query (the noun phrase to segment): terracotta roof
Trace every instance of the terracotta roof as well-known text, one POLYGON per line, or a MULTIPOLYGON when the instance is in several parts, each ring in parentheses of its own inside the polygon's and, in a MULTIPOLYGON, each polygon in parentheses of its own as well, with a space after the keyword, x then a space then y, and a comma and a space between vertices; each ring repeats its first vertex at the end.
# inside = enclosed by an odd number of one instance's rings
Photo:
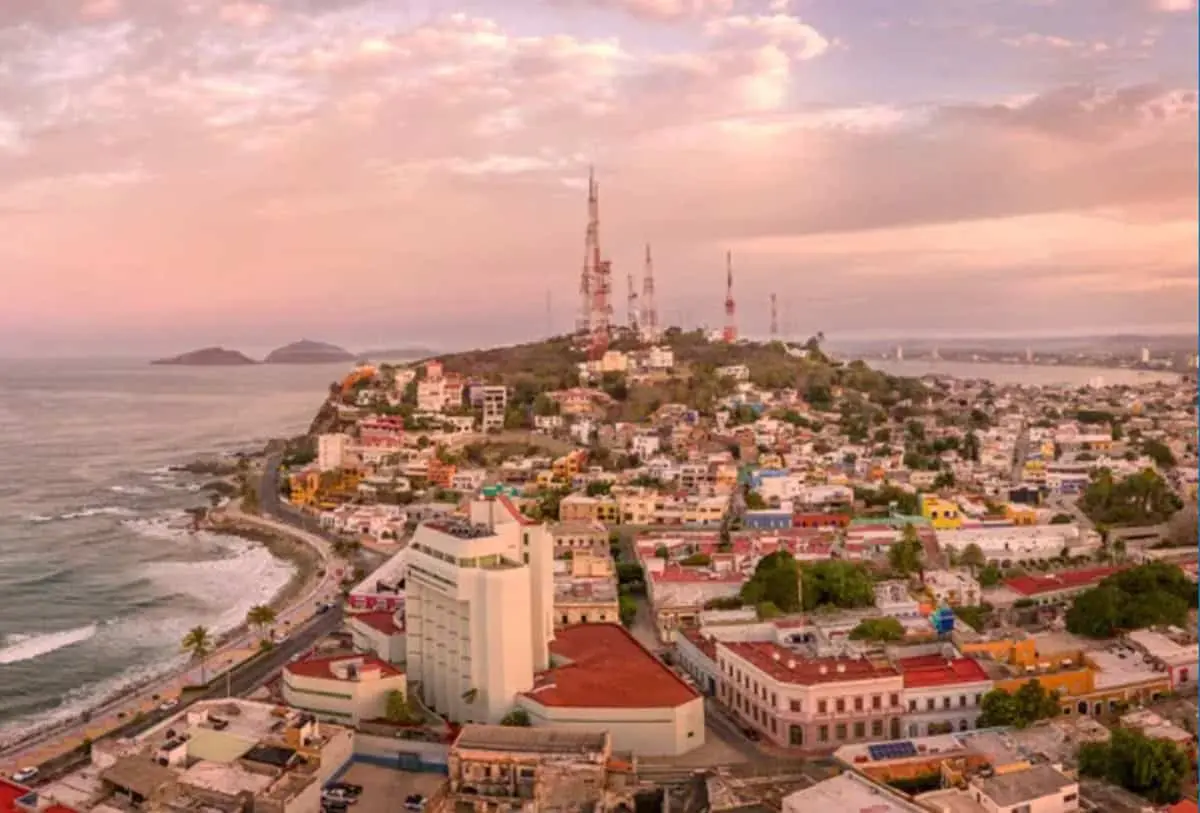
POLYGON ((721 642, 718 647, 743 660, 781 683, 807 685, 897 677, 899 673, 889 664, 882 662, 873 662, 864 658, 808 658, 770 642, 721 642))
POLYGON ((348 616, 347 620, 360 622, 380 632, 390 635, 403 633, 405 629, 404 624, 397 624, 395 618, 395 612, 384 610, 356 614, 348 616))
MULTIPOLYGON (((0 813, 26 813, 16 805, 17 800, 33 792, 30 788, 19 785, 4 777, 0 777, 0 813)), ((77 813, 74 809, 58 804, 52 804, 41 809, 40 813, 77 813)))
POLYGON ((550 646, 552 655, 567 662, 538 676, 535 688, 524 696, 544 706, 562 708, 652 708, 677 707, 698 698, 699 694, 640 644, 620 624, 575 624, 558 630, 550 646))
POLYGON ((1124 567, 1095 567, 1043 575, 1026 575, 1007 580, 1004 584, 1011 590, 1025 596, 1036 595, 1068 589, 1086 587, 1098 583, 1107 577, 1121 571, 1124 567))
POLYGON ((509 512, 519 525, 528 526, 539 524, 533 520, 521 513, 508 496, 502 494, 495 499, 509 512))
POLYGON ((705 636, 699 629, 691 628, 685 628, 680 632, 684 637, 703 654, 715 663, 716 661, 716 645, 714 640, 705 636))
POLYGON ((1184 799, 1166 808, 1166 813, 1200 813, 1200 808, 1195 801, 1188 799, 1184 799))
POLYGON ((903 676, 905 688, 924 688, 960 684, 984 682, 988 680, 988 675, 976 660, 963 657, 949 659, 935 655, 899 659, 896 664, 903 676))
POLYGON ((390 677, 399 676, 405 674, 402 670, 380 659, 370 655, 348 654, 305 659, 284 665, 285 671, 302 677, 331 680, 346 680, 339 677, 332 671, 332 667, 339 662, 348 661, 359 661, 363 667, 378 667, 383 677, 390 677))
POLYGON ((718 573, 705 568, 687 568, 676 566, 669 566, 661 572, 653 572, 649 574, 653 582, 678 583, 717 583, 738 584, 747 580, 747 576, 740 573, 718 573))

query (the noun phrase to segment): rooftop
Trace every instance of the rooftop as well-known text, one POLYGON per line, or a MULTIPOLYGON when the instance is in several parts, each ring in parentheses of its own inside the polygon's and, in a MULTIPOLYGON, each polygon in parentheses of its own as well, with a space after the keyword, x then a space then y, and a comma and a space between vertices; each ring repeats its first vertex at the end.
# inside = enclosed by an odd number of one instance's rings
POLYGON ((842 658, 832 657, 816 658, 806 657, 771 642, 741 642, 727 641, 718 643, 718 651, 722 648, 739 657, 778 681, 785 683, 804 685, 895 677, 900 675, 887 661, 862 658, 842 658))
POLYGON ((544 706, 590 708, 648 708, 677 707, 698 698, 698 693, 664 664, 652 655, 622 627, 616 624, 599 623, 569 626, 557 631, 549 647, 554 661, 561 664, 539 675, 534 689, 524 696, 544 706))
POLYGON ((285 665, 285 671, 302 677, 331 680, 354 681, 366 671, 377 670, 381 678, 400 676, 404 674, 402 670, 380 659, 370 655, 350 654, 342 654, 326 657, 309 658, 285 665), (349 666, 357 666, 352 671, 349 666))
POLYGON ((937 654, 899 659, 895 664, 903 676, 905 688, 924 688, 968 683, 983 682, 989 679, 987 673, 975 659, 962 657, 948 659, 937 654))
POLYGON ((873 813, 913 813, 923 809, 887 792, 874 784, 851 773, 845 773, 824 781, 786 797, 782 806, 785 812, 815 810, 846 811, 869 811, 873 813))
POLYGON ((1095 567, 1043 575, 1026 575, 1007 580, 1004 584, 1011 590, 1023 596, 1029 597, 1064 590, 1085 587, 1096 584, 1111 575, 1125 569, 1118 567, 1095 567))
POLYGON ((385 634, 391 635, 405 633, 405 625, 396 621, 396 613, 392 611, 374 611, 361 613, 346 617, 348 622, 360 623, 385 634))
POLYGON ((511 751, 542 754, 562 754, 566 753, 582 755, 607 751, 609 740, 607 733, 547 728, 530 728, 488 725, 469 724, 462 727, 452 746, 457 749, 511 751))
MULTIPOLYGON (((0 813, 27 813, 17 805, 18 800, 25 800, 37 804, 38 796, 37 792, 4 778, 0 776, 0 813)), ((38 813, 76 813, 73 809, 55 803, 40 809, 38 813)))
POLYGON ((1077 783, 1051 765, 1036 765, 1027 769, 974 780, 974 784, 999 807, 1006 809, 1020 804, 1033 802, 1047 796, 1057 794, 1077 783))

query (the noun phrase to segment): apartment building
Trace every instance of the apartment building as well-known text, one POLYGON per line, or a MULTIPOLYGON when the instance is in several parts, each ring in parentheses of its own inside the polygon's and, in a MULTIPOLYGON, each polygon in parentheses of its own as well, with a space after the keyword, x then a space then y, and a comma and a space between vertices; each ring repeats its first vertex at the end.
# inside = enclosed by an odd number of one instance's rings
POLYGON ((324 657, 312 657, 286 664, 283 670, 281 684, 282 696, 290 706, 310 712, 322 719, 329 719, 345 725, 355 725, 364 720, 382 719, 386 716, 388 698, 395 691, 407 697, 407 682, 404 672, 399 668, 374 656, 353 654, 324 657))
POLYGON ((480 388, 481 393, 482 420, 481 425, 484 432, 503 429, 504 425, 507 405, 507 386, 485 386, 480 388))
POLYGON ((472 502, 469 521, 446 520, 421 524, 406 550, 406 668, 412 680, 420 682, 423 702, 456 722, 497 722, 511 710, 515 695, 532 687, 535 673, 549 666, 548 644, 553 634, 553 548, 549 531, 523 517, 506 497, 472 502))
POLYGON ((550 529, 556 558, 581 552, 603 552, 608 550, 609 532, 603 524, 598 522, 561 522, 552 525, 550 529))
POLYGON ((969 780, 967 791, 985 813, 1069 813, 1080 810, 1078 781, 1067 776, 1054 766, 1043 764, 1016 771, 997 773, 991 776, 979 776, 969 780))
POLYGON ((719 677, 718 698, 740 721, 776 745, 812 751, 828 751, 849 743, 900 737, 904 715, 902 675, 887 660, 858 657, 811 657, 769 641, 720 641, 715 644, 719 677))
POLYGON ((1064 548, 1069 548, 1073 556, 1088 552, 1098 547, 1099 539, 1082 533, 1075 524, 1026 527, 1006 525, 994 526, 963 527, 957 530, 938 530, 937 537, 939 543, 960 553, 971 544, 978 545, 989 563, 1007 567, 1018 560, 1043 560, 1057 558, 1064 548))
POLYGON ((317 445, 317 469, 322 472, 338 470, 346 465, 350 441, 349 435, 343 433, 329 433, 318 436, 317 445))

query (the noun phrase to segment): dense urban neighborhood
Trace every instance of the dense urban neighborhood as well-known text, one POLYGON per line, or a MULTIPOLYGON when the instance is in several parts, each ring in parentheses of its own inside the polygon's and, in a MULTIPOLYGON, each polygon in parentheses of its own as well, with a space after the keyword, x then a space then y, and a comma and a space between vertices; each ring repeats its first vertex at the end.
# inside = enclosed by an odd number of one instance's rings
MULTIPOLYGON (((587 354, 568 338, 394 365, 361 363, 331 386, 308 435, 275 445, 242 475, 240 493, 210 509, 210 522, 233 510, 319 538, 341 584, 340 601, 321 605, 313 616, 328 628, 246 697, 194 701, 134 737, 93 743, 86 769, 44 789, 62 804, 101 811, 63 789, 73 782, 153 810, 396 810, 504 810, 852 810, 958 813, 1196 811, 1197 431, 1195 383, 1080 387, 1003 386, 980 380, 898 378, 826 355, 820 334, 803 344, 735 342, 671 328, 660 335, 620 334, 602 354, 587 354)), ((268 609, 251 621, 271 645, 273 617, 268 609)))

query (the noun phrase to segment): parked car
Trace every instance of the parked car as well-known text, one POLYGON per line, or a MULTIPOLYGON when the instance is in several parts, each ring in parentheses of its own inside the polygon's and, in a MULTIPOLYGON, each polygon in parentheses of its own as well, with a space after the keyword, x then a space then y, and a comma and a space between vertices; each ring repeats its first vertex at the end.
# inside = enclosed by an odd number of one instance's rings
POLYGON ((12 780, 17 783, 24 784, 34 780, 39 774, 38 768, 34 767, 26 767, 15 772, 12 776, 12 780))
POLYGON ((325 790, 322 795, 322 803, 339 803, 347 805, 355 804, 358 800, 356 796, 344 790, 334 788, 325 790))
POLYGON ((175 708, 179 705, 179 698, 169 698, 161 703, 158 707, 160 711, 169 711, 175 708))
POLYGON ((426 802, 425 798, 420 794, 413 794, 406 797, 405 802, 405 809, 414 813, 418 813, 424 810, 426 802))
POLYGON ((326 786, 326 790, 344 792, 356 798, 362 795, 363 787, 360 785, 344 782, 334 782, 326 786))

